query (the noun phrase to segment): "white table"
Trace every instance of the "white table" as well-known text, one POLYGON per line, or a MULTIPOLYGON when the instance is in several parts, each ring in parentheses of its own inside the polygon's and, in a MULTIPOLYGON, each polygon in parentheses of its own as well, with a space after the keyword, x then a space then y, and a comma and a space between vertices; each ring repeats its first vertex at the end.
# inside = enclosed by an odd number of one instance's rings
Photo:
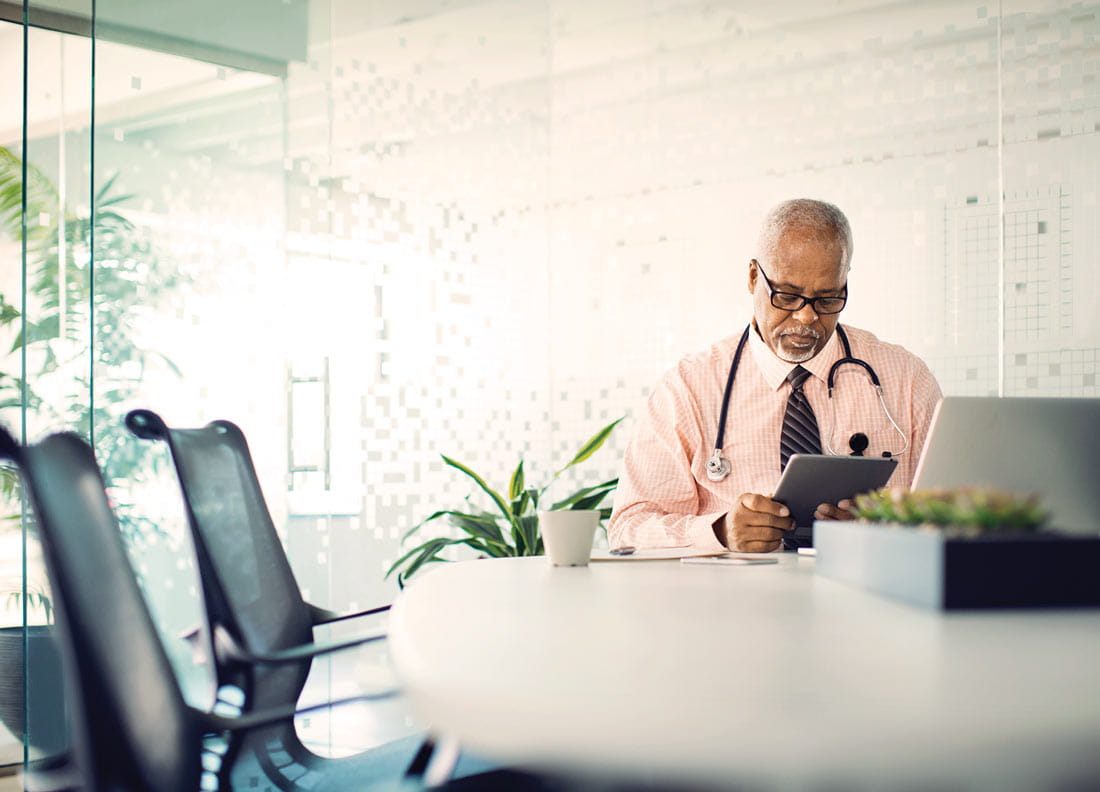
POLYGON ((416 712, 427 723, 471 749, 509 761, 652 773, 677 779, 759 784, 765 788, 1042 790, 1065 780, 1100 785, 1100 609, 943 613, 918 609, 813 575, 814 559, 787 554, 775 565, 719 567, 663 562, 594 563, 586 568, 552 568, 544 558, 471 561, 444 565, 423 575, 399 596, 391 612, 389 632, 394 661, 416 712))

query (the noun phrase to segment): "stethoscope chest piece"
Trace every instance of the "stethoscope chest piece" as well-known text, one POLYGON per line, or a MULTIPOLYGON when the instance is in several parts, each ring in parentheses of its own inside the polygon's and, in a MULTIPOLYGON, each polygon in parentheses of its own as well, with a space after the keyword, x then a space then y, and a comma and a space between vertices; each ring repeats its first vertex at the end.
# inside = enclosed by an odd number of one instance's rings
POLYGON ((713 482, 718 482, 723 480, 728 477, 731 471, 731 465, 728 459, 722 456, 717 448, 714 453, 707 461, 705 465, 706 473, 708 479, 713 482))

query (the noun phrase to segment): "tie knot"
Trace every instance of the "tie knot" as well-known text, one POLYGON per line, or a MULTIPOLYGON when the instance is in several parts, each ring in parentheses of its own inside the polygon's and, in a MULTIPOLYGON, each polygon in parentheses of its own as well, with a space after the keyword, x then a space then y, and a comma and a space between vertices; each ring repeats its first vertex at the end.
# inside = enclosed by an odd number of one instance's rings
POLYGON ((786 379, 791 385, 793 390, 800 391, 806 379, 810 376, 811 372, 803 367, 798 365, 790 372, 786 379))

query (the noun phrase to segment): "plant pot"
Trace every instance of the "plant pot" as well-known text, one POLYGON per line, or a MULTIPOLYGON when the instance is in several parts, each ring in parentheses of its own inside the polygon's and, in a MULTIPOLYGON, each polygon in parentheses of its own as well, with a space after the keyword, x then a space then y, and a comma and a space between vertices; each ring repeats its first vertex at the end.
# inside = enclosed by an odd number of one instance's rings
POLYGON ((845 582, 922 607, 937 609, 1100 605, 1100 538, 1047 533, 989 533, 972 536, 950 535, 936 529, 883 523, 818 521, 814 525, 815 572, 845 582))
POLYGON ((0 628, 0 720, 18 738, 26 741, 41 757, 62 753, 67 748, 67 736, 60 657, 53 637, 53 627, 49 625, 30 625, 26 630, 27 675, 24 680, 24 631, 22 627, 0 628), (25 711, 25 691, 29 691, 29 712, 25 711), (29 714, 29 728, 24 716, 29 714))

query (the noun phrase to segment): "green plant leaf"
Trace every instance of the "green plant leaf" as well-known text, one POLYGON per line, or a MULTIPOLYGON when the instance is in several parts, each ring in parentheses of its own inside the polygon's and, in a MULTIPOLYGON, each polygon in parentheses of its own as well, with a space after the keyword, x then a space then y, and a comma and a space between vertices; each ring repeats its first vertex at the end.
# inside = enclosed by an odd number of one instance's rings
POLYGON ((36 167, 30 163, 25 163, 26 181, 23 176, 24 162, 7 148, 0 147, 0 234, 5 234, 16 240, 22 237, 23 198, 25 189, 26 203, 28 247, 35 248, 47 239, 56 236, 56 217, 60 203, 56 189, 48 178, 36 167), (39 225, 38 218, 44 214, 49 215, 52 221, 48 226, 39 225))
POLYGON ((388 577, 405 563, 409 559, 413 556, 422 551, 424 547, 428 546, 433 540, 429 540, 412 548, 399 557, 391 566, 387 571, 384 577, 388 577))
POLYGON ((581 448, 570 462, 558 471, 555 476, 575 465, 586 460, 596 452, 604 443, 611 434, 615 427, 625 418, 620 418, 600 430, 587 441, 583 444, 581 448))
POLYGON ((594 493, 599 490, 604 490, 605 494, 618 486, 618 477, 599 484, 581 489, 564 499, 553 504, 552 510, 571 508, 574 503, 594 493))
POLYGON ((514 515, 518 517, 525 515, 528 511, 528 508, 531 504, 530 490, 524 490, 519 497, 513 500, 511 506, 514 515))
POLYGON ((421 529, 426 524, 437 519, 441 518, 450 514, 451 512, 447 510, 439 510, 412 527, 402 536, 402 543, 421 529))
POLYGON ((414 574, 422 567, 428 563, 441 562, 445 560, 439 557, 439 553, 449 545, 461 543, 458 540, 436 539, 423 548, 421 553, 411 561, 403 573, 403 575, 406 580, 414 574))
POLYGON ((478 486, 490 497, 508 521, 513 521, 513 515, 509 506, 501 496, 501 495, 487 485, 485 481, 479 475, 463 464, 445 455, 440 455, 446 464, 462 472, 475 481, 478 486))
POLYGON ((446 517, 451 524, 465 531, 473 537, 479 538, 487 544, 502 548, 497 556, 514 554, 500 529, 496 516, 486 512, 475 514, 466 513, 454 510, 439 510, 412 527, 402 536, 402 541, 406 540, 428 523, 435 520, 446 517))
POLYGON ((498 545, 506 545, 505 539, 495 518, 491 517, 466 514, 461 512, 454 511, 448 513, 449 520, 452 524, 471 535, 486 542, 498 545))
POLYGON ((509 498, 513 500, 517 499, 524 490, 525 479, 524 472, 524 461, 521 459, 511 477, 509 491, 509 498))
POLYGON ((462 543, 492 558, 514 557, 515 553, 511 545, 503 545, 487 544, 473 537, 462 540, 462 543))
POLYGON ((21 312, 14 306, 7 302, 3 295, 0 293, 0 324, 5 326, 12 323, 22 316, 21 312))
POLYGON ((519 555, 538 555, 540 540, 538 528, 538 519, 537 515, 526 515, 519 518, 518 522, 524 542, 524 551, 519 555))
MULTIPOLYGON (((97 192, 95 198, 95 205, 98 211, 105 207, 126 201, 134 197, 132 194, 115 196, 108 198, 108 195, 113 187, 119 175, 117 171, 106 179, 103 185, 97 192)), ((114 213, 102 213, 106 216, 114 213)))
MULTIPOLYGON (((50 339, 57 338, 59 331, 59 315, 55 313, 45 317, 41 322, 26 322, 28 344, 50 339)), ((15 352, 24 346, 24 336, 21 330, 17 335, 9 352, 15 352)))
POLYGON ((428 540, 414 547, 401 556, 398 560, 394 562, 386 573, 385 578, 389 576, 407 562, 409 562, 408 568, 402 573, 406 579, 431 558, 436 555, 447 546, 462 542, 462 540, 455 540, 444 537, 437 537, 428 540))
POLYGON ((608 494, 610 490, 601 491, 580 499, 572 504, 569 508, 573 510, 584 510, 595 509, 608 494))
POLYGON ((178 365, 164 354, 153 350, 150 354, 154 356, 164 364, 173 374, 182 379, 183 377, 183 372, 178 365))
POLYGON ((520 524, 518 520, 514 520, 511 524, 511 533, 513 545, 515 549, 515 556, 521 556, 528 555, 526 541, 520 524))

